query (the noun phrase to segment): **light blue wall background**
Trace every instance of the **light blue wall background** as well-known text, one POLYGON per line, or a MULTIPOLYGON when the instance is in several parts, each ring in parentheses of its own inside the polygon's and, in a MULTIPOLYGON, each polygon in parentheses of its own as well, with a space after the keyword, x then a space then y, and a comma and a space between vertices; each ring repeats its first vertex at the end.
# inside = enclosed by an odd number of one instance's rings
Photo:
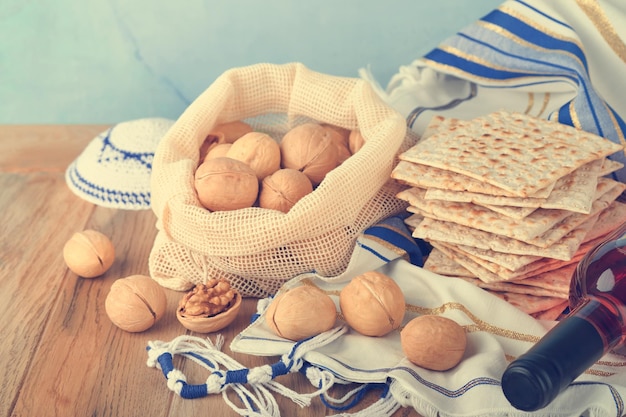
POLYGON ((358 69, 368 66, 384 87, 399 67, 426 53, 438 43, 499 5, 501 0, 443 0, 429 1, 407 0, 320 0, 312 1, 276 0, 0 0, 0 123, 112 123, 144 117, 161 117, 176 118, 216 77, 229 68, 263 62, 281 63, 298 61, 315 70, 339 76, 358 76, 358 69))

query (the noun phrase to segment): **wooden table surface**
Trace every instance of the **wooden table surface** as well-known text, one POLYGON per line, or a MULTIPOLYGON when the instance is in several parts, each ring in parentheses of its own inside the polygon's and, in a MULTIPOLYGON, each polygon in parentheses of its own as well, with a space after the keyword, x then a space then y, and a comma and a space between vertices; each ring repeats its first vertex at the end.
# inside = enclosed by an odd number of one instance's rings
MULTIPOLYGON (((182 293, 166 289, 169 313, 152 328, 142 333, 127 333, 114 326, 105 314, 104 301, 112 283, 118 278, 136 274, 148 274, 148 257, 156 232, 154 215, 150 210, 134 211, 110 209, 93 205, 75 196, 65 185, 64 170, 94 137, 108 127, 100 125, 74 125, 70 126, 0 126, 0 335, 0 371, 0 417, 105 416, 236 416, 219 394, 187 401, 168 390, 161 372, 146 365, 146 346, 149 340, 169 340, 188 332, 176 321, 175 310, 182 293), (111 269, 103 276, 92 279, 80 278, 66 268, 62 255, 63 245, 75 231, 95 228, 109 236, 116 248, 117 257, 111 269)), ((248 367, 274 363, 277 359, 230 353, 228 347, 231 339, 246 326, 256 307, 256 299, 245 299, 239 316, 234 324, 220 332, 227 339, 223 350, 248 367)), ((320 416, 338 414, 315 399, 310 407, 302 409, 290 400, 277 394, 277 399, 283 416, 320 416)), ((207 376, 206 371, 190 360, 174 364, 187 375, 189 383, 203 383, 207 376)), ((294 374, 280 377, 279 382, 299 392, 310 392, 314 390, 303 375, 294 374)), ((376 401, 378 393, 373 392, 351 413, 376 401)), ((339 386, 332 389, 333 396, 340 396, 355 386, 339 386)), ((401 408, 394 416, 418 416, 414 410, 401 408)))

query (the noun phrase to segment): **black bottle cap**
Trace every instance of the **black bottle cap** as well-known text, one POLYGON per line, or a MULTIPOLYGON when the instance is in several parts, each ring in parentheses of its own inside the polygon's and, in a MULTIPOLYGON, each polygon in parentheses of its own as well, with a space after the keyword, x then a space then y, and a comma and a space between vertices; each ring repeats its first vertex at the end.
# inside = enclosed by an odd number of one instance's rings
POLYGON ((510 364, 502 376, 502 389, 506 398, 515 408, 525 411, 535 411, 545 407, 557 396, 560 391, 559 383, 550 377, 552 368, 547 361, 537 361, 521 358, 510 364))

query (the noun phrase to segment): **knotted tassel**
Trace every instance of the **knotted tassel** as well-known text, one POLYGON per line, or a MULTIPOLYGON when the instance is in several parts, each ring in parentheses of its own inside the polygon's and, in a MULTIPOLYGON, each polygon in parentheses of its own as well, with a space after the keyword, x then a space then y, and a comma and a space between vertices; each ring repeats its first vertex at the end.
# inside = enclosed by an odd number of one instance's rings
MULTIPOLYGON (((365 384, 347 394, 356 394, 356 398, 360 401, 365 394, 373 388, 378 388, 382 386, 384 388, 382 393, 380 399, 366 408, 352 413, 341 413, 332 416, 335 417, 391 417, 402 405, 395 399, 390 390, 388 384, 382 383, 376 383, 372 384, 365 384)), ((354 402, 345 407, 337 408, 335 409, 347 409, 357 404, 354 402)), ((328 396, 324 398, 328 401, 328 396)))
POLYGON ((232 409, 241 415, 276 416, 280 415, 276 401, 270 391, 286 396, 302 407, 309 405, 312 398, 324 393, 333 385, 334 377, 330 372, 319 371, 323 381, 318 390, 308 394, 300 394, 273 380, 278 376, 300 371, 306 364, 302 357, 308 352, 332 342, 348 330, 346 326, 340 326, 318 335, 295 343, 289 353, 283 355, 278 363, 248 369, 220 350, 225 339, 218 335, 215 345, 211 340, 187 335, 180 336, 169 342, 157 341, 150 341, 147 347, 148 355, 147 366, 160 368, 167 381, 168 388, 183 398, 189 399, 202 397, 212 394, 222 393, 223 398, 232 409), (205 383, 196 385, 188 384, 185 375, 173 366, 173 357, 177 354, 192 360, 211 372, 205 383), (239 408, 227 398, 227 389, 234 390, 246 408, 239 408))

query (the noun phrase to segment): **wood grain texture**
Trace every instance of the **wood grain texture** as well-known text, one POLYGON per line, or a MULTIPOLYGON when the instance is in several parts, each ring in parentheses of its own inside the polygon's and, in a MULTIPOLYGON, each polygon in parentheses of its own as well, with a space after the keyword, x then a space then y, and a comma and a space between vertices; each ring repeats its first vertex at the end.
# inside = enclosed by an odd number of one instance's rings
MULTIPOLYGON (((143 333, 133 334, 118 329, 107 318, 103 305, 109 288, 116 279, 135 274, 148 274, 148 257, 156 232, 154 214, 150 211, 128 211, 97 207, 76 197, 65 184, 64 170, 95 135, 105 130, 107 126, 0 126, 0 335, 0 369, 4 370, 0 383, 0 417, 65 416, 128 416, 179 417, 204 415, 237 416, 219 395, 193 400, 184 400, 168 391, 161 371, 146 366, 146 345, 151 340, 169 340, 187 332, 177 321, 174 312, 182 293, 166 289, 169 313, 152 328, 143 333), (62 256, 62 247, 75 231, 94 228, 109 236, 116 248, 116 259, 111 269, 101 277, 86 279, 78 277, 66 268, 62 256)), ((245 299, 237 322, 221 332, 226 340, 224 350, 243 365, 251 367, 274 363, 277 359, 232 353, 228 348, 230 341, 245 327, 256 308, 256 299, 245 299)), ((301 408, 287 398, 276 395, 283 416, 320 416, 337 414, 316 399, 309 408, 301 408)), ((187 376, 190 383, 203 383, 208 374, 192 361, 174 362, 187 376)), ((282 376, 280 382, 299 392, 310 392, 315 390, 301 374, 282 376)), ((371 393, 357 409, 365 407, 377 399, 377 393, 371 393)), ((395 416, 418 416, 413 409, 400 409, 395 416)), ((340 396, 352 387, 339 386, 333 389, 333 396, 340 396)))

